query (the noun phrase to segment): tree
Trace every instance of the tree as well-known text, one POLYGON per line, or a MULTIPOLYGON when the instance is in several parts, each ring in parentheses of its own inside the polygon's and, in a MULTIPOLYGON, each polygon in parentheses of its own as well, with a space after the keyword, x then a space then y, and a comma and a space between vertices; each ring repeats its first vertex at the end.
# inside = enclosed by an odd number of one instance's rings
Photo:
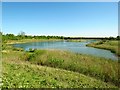
POLYGON ((117 36, 116 39, 119 40, 120 40, 120 36, 117 36))
POLYGON ((19 32, 18 35, 19 39, 21 39, 25 38, 25 32, 21 31, 20 30, 20 34, 19 32))
POLYGON ((21 31, 20 32, 18 35, 25 36, 25 32, 21 31))
POLYGON ((110 35, 109 40, 114 40, 114 37, 111 37, 110 35))

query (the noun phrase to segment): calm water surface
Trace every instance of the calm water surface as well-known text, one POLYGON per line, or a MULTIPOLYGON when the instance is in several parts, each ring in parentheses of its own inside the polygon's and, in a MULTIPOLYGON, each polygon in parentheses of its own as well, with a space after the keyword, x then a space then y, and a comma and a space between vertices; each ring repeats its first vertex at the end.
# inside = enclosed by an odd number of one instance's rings
POLYGON ((35 42, 27 43, 17 44, 13 44, 13 46, 17 47, 21 47, 25 49, 25 50, 29 50, 30 48, 37 49, 59 49, 71 51, 76 53, 87 54, 97 56, 106 58, 116 60, 119 58, 114 54, 112 53, 108 50, 99 49, 91 47, 86 47, 86 44, 93 42, 95 42, 95 40, 87 40, 89 41, 81 42, 74 42, 60 41, 55 41, 41 42, 35 42))

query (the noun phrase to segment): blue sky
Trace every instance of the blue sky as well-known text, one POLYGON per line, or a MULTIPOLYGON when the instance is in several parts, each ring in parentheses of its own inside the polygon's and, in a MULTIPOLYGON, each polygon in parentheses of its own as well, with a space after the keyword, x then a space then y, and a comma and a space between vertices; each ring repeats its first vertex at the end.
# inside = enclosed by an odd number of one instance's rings
POLYGON ((115 36, 115 38, 118 34, 118 3, 116 2, 81 2, 77 3, 71 2, 46 2, 15 2, 4 2, 2 5, 2 32, 6 34, 7 33, 12 33, 17 35, 20 31, 24 31, 26 34, 31 35, 50 35, 69 36, 78 37, 82 36, 89 37, 104 37, 115 36))

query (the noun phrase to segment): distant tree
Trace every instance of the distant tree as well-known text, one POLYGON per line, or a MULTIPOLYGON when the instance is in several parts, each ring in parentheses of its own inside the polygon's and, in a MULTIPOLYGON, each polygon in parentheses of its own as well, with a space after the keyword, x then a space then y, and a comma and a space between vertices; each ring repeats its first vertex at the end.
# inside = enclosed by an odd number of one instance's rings
POLYGON ((115 38, 110 36, 109 39, 110 40, 114 40, 115 38))
POLYGON ((19 34, 18 32, 18 38, 20 39, 24 39, 25 37, 25 32, 22 31, 21 30, 19 34))
POLYGON ((14 39, 14 34, 6 34, 6 37, 11 40, 14 39))
POLYGON ((1 46, 2 38, 2 32, 0 32, 0 44, 1 46))
POLYGON ((25 36, 25 32, 21 31, 20 30, 20 34, 19 32, 18 35, 25 36))
POLYGON ((120 36, 117 36, 116 39, 119 40, 120 40, 120 36))
POLYGON ((50 36, 48 34, 47 39, 50 39, 50 36))
POLYGON ((17 40, 17 37, 13 34, 5 34, 7 35, 2 35, 2 40, 3 42, 7 40, 17 40))
POLYGON ((61 35, 60 39, 64 39, 63 35, 62 37, 61 35))
POLYGON ((0 35, 2 35, 2 32, 0 32, 0 35))

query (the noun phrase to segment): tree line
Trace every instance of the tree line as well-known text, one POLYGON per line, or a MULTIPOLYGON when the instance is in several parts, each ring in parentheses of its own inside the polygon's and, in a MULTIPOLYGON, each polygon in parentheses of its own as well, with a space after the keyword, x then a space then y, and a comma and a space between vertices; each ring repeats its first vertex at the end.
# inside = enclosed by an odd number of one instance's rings
POLYGON ((3 34, 1 31, 0 34, 2 36, 2 40, 3 42, 9 40, 16 40, 29 39, 63 39, 67 40, 70 39, 96 39, 109 40, 120 40, 120 36, 114 37, 107 37, 103 38, 95 37, 70 37, 56 36, 48 36, 50 35, 47 36, 43 35, 39 36, 35 35, 34 36, 28 35, 25 34, 25 32, 21 32, 17 35, 11 34, 3 34))
POLYGON ((114 37, 110 37, 112 36, 108 37, 64 37, 65 40, 74 39, 72 40, 77 39, 75 40, 80 39, 95 39, 108 40, 120 40, 120 36, 114 37))
POLYGON ((26 33, 22 32, 17 35, 11 34, 2 34, 2 32, 0 32, 0 33, 2 36, 2 40, 3 42, 9 40, 16 40, 29 39, 64 39, 64 37, 62 36, 48 36, 50 35, 47 36, 43 35, 39 36, 35 35, 33 36, 29 35, 25 35, 25 34, 26 33))

